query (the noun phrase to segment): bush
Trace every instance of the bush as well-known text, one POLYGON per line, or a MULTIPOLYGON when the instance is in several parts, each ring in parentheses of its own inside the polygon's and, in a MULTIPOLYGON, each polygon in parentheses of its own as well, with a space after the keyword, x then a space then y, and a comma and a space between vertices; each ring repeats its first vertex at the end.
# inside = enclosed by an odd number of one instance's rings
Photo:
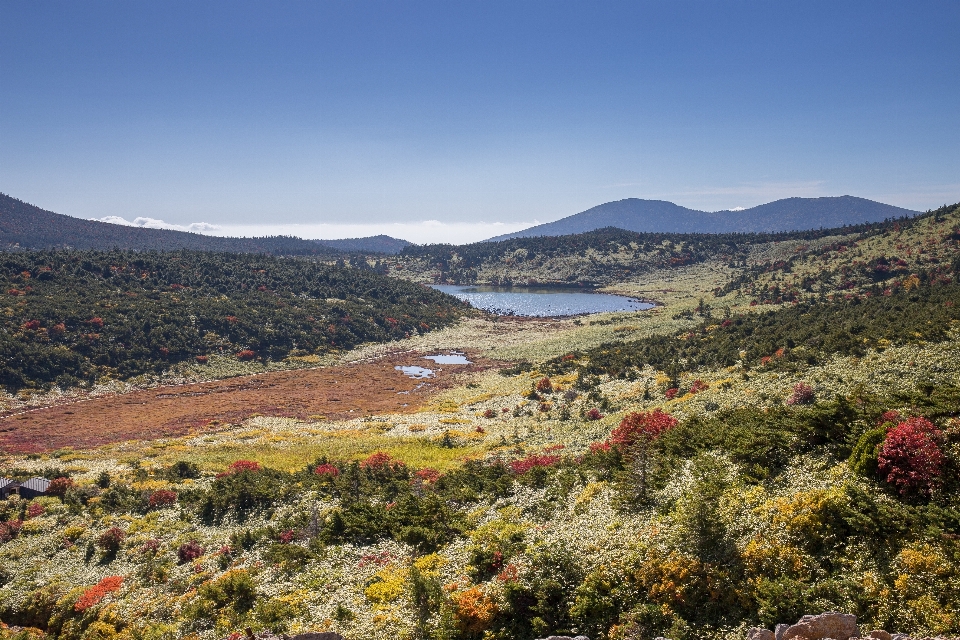
POLYGON ((64 496, 68 490, 74 487, 74 483, 72 479, 66 477, 54 478, 48 487, 47 492, 48 495, 60 497, 64 496))
POLYGON ((196 540, 191 540, 188 542, 184 543, 179 547, 177 553, 178 559, 182 565, 183 564, 193 561, 200 557, 204 554, 204 550, 196 540))
POLYGON ((154 508, 173 505, 177 500, 178 495, 175 491, 169 490, 157 490, 150 495, 149 502, 149 507, 154 508))
POLYGON ((935 487, 939 485, 941 472, 945 459, 938 443, 944 435, 927 418, 915 417, 902 422, 888 432, 878 456, 878 469, 881 476, 886 482, 897 488, 901 495, 915 495, 928 496, 935 487))
POLYGON ((678 420, 671 415, 658 408, 651 412, 633 412, 624 417, 619 426, 612 431, 609 440, 610 444, 614 446, 622 452, 628 450, 641 440, 649 442, 658 438, 665 432, 673 428, 678 424, 678 420))
POLYGON ((792 394, 787 398, 786 403, 788 405, 799 405, 810 404, 815 400, 814 392, 811 386, 803 382, 799 382, 794 385, 792 394))
POLYGON ((878 473, 878 457, 887 433, 886 426, 869 430, 861 435, 851 454, 848 462, 852 471, 865 477, 876 478, 878 473))
POLYGON ((111 527, 102 533, 97 539, 97 545, 106 552, 111 553, 116 553, 120 548, 126 536, 125 532, 118 527, 111 527))

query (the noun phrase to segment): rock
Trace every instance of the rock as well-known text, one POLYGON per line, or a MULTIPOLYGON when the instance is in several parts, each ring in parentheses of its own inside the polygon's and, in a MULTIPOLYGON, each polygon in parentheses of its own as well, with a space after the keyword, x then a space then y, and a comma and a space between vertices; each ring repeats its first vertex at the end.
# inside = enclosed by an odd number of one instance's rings
POLYGON ((343 636, 335 632, 308 632, 295 635, 290 638, 290 640, 344 640, 343 636))
POLYGON ((873 630, 867 634, 866 638, 870 639, 883 640, 892 640, 893 636, 888 632, 884 630, 873 630))
POLYGON ((786 631, 791 625, 787 624, 781 624, 777 624, 774 630, 775 640, 782 640, 783 635, 786 631))
MULTIPOLYGON (((544 638, 536 640, 590 640, 585 636, 579 635, 574 637, 566 636, 560 636, 552 635, 544 638)), ((329 639, 319 639, 322 640, 331 640, 329 639)))
POLYGON ((755 627, 747 630, 746 640, 775 640, 775 636, 774 632, 768 629, 755 627))
POLYGON ((796 638, 803 640, 847 640, 860 635, 855 615, 835 612, 827 612, 816 616, 810 615, 804 616, 795 624, 786 629, 781 636, 776 636, 776 640, 789 640, 796 638))

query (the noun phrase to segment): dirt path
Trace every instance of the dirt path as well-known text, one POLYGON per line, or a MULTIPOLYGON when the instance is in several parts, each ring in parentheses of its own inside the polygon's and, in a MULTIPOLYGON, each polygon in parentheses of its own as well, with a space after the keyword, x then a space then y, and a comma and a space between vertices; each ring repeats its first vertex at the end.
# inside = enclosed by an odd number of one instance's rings
POLYGON ((50 451, 67 447, 86 448, 119 441, 177 436, 240 421, 254 414, 304 418, 315 415, 337 418, 383 413, 414 411, 437 392, 454 384, 457 374, 476 372, 489 368, 495 364, 473 356, 474 365, 438 366, 416 353, 388 354, 375 361, 324 368, 275 372, 211 382, 156 388, 0 416, 0 453, 26 453, 50 451), (433 369, 436 376, 425 380, 413 380, 394 368, 399 365, 415 365, 433 369))

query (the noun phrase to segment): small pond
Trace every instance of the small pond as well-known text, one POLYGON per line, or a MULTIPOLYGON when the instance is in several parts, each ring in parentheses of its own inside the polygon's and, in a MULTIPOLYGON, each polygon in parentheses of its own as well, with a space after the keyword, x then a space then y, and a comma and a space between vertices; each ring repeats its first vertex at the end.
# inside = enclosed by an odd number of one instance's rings
POLYGON ((464 365, 473 363, 466 356, 465 354, 457 352, 451 352, 446 354, 428 355, 422 357, 425 359, 433 360, 436 364, 460 365, 464 365))
POLYGON ((416 366, 395 366, 395 369, 401 372, 411 378, 418 379, 430 378, 434 376, 434 372, 432 369, 416 366))
POLYGON ((467 301, 474 307, 502 315, 545 317, 570 316, 604 312, 638 311, 653 308, 653 304, 628 297, 576 289, 562 288, 470 286, 456 285, 432 285, 435 289, 467 301))

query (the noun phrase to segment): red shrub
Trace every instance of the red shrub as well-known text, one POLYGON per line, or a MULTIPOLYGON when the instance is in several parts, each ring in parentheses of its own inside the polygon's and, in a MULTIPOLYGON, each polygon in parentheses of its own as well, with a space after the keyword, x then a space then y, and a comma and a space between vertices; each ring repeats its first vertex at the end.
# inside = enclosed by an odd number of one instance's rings
POLYGON ((803 382, 798 382, 793 388, 792 394, 786 401, 786 405, 803 405, 812 403, 815 399, 814 392, 811 386, 803 382))
POLYGON ((125 538, 125 532, 121 529, 117 527, 111 527, 102 533, 97 540, 97 545, 107 552, 115 552, 119 550, 122 543, 125 538))
POLYGON ((61 334, 65 332, 66 328, 65 324, 61 322, 55 325, 50 329, 51 333, 57 334, 61 334))
POLYGON ((414 477, 429 484, 435 483, 441 476, 441 474, 438 470, 430 468, 426 468, 418 470, 414 473, 414 477))
POLYGON ((330 463, 326 463, 316 466, 313 472, 317 475, 322 476, 332 477, 331 478, 339 476, 340 472, 338 468, 334 465, 330 463))
POLYGON ((393 471, 401 468, 405 466, 403 462, 394 459, 388 454, 384 452, 376 452, 360 463, 361 468, 368 469, 374 471, 393 471))
POLYGON ((107 595, 120 589, 123 582, 123 578, 119 576, 109 576, 102 579, 98 584, 91 587, 86 590, 77 601, 74 606, 74 611, 81 612, 99 603, 107 595))
POLYGON ((149 507, 161 507, 173 505, 177 501, 178 495, 175 491, 169 490, 157 490, 150 495, 149 502, 149 507))
POLYGON ((886 482, 896 487, 902 495, 912 494, 929 495, 932 489, 938 485, 944 461, 944 456, 939 445, 943 433, 927 419, 914 416, 889 430, 878 457, 878 469, 881 476, 886 482))
POLYGON ((10 520, 0 524, 0 543, 5 543, 16 537, 22 527, 23 522, 18 519, 16 520, 10 520))
POLYGON ((536 391, 540 393, 549 393, 553 391, 553 387, 552 383, 548 377, 544 377, 536 383, 536 391))
POLYGON ((560 461, 560 456, 554 455, 541 455, 533 454, 525 458, 513 461, 510 464, 511 470, 519 476, 537 467, 547 467, 555 464, 560 461))
POLYGON ((74 483, 72 479, 64 477, 53 479, 47 489, 47 494, 53 496, 64 496, 68 490, 74 487, 74 483))
POLYGON ((679 421, 671 415, 658 408, 651 412, 633 412, 624 417, 619 426, 612 431, 609 441, 613 446, 622 451, 627 450, 640 440, 653 441, 663 433, 677 425, 679 421))
POLYGON ((203 555, 204 550, 196 540, 192 540, 183 544, 178 548, 177 555, 180 562, 182 564, 195 560, 203 555))
POLYGON ((281 544, 288 544, 292 542, 296 537, 296 533, 292 530, 287 530, 279 534, 278 539, 281 544))
POLYGON ((900 412, 895 410, 890 410, 883 413, 878 420, 877 423, 878 426, 887 423, 895 423, 899 421, 901 416, 900 412))
POLYGON ((671 388, 666 390, 665 395, 666 399, 670 400, 675 398, 679 392, 679 388, 671 388))
POLYGON ((692 385, 689 391, 690 394, 695 394, 708 389, 709 385, 701 380, 697 378, 692 385))
POLYGON ((252 350, 246 349, 237 353, 236 355, 239 360, 251 360, 255 358, 257 354, 252 350))
POLYGON ((483 417, 489 419, 494 418, 497 416, 497 412, 493 409, 488 409, 483 412, 483 417))
POLYGON ((40 321, 36 320, 31 320, 23 323, 21 326, 21 330, 28 330, 35 331, 39 329, 41 325, 40 321))
POLYGON ((596 408, 592 408, 584 415, 588 420, 593 421, 599 420, 604 417, 602 413, 596 408))
POLYGON ((104 322, 102 318, 98 317, 94 317, 87 321, 87 323, 94 327, 101 328, 104 326, 104 322))
POLYGON ((197 362, 201 364, 206 364, 208 361, 208 356, 204 355, 199 355, 195 357, 196 362, 197 362))
POLYGON ((262 468, 258 462, 249 460, 238 460, 231 464, 227 469, 227 470, 216 475, 217 478, 228 476, 245 472, 259 472, 262 468))
POLYGON ((611 449, 611 445, 609 441, 603 442, 595 442, 590 444, 589 449, 590 453, 594 454, 604 452, 609 452, 611 449))
POLYGON ((27 510, 27 517, 30 518, 38 517, 44 513, 45 509, 43 505, 39 503, 34 502, 29 504, 27 510))

